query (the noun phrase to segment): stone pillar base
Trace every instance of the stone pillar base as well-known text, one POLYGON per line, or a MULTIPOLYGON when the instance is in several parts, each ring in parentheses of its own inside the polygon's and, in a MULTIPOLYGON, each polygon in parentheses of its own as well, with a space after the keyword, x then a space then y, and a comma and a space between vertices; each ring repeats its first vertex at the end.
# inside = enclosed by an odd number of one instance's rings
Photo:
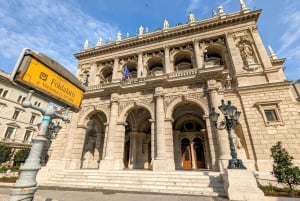
POLYGON ((263 192, 259 189, 258 185, 254 176, 252 172, 248 170, 236 169, 225 169, 224 182, 224 187, 226 192, 229 199, 233 201, 245 201, 243 200, 252 201, 264 201, 265 199, 263 192))
POLYGON ((175 167, 174 160, 160 159, 155 159, 157 160, 153 160, 152 170, 155 171, 164 171, 168 172, 171 171, 175 171, 175 167))
POLYGON ((32 187, 30 188, 18 188, 10 189, 10 192, 9 201, 21 201, 19 200, 26 201, 32 201, 34 197, 34 193, 37 191, 37 187, 32 187))
POLYGON ((123 161, 120 159, 103 159, 105 160, 101 160, 100 163, 99 169, 102 170, 106 170, 104 171, 111 170, 123 170, 124 166, 123 161))

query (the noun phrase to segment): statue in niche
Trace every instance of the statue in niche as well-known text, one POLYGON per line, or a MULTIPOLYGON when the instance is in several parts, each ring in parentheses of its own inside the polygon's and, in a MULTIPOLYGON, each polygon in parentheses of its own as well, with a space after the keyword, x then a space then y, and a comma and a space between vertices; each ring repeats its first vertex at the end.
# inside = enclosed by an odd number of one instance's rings
POLYGON ((239 47, 239 48, 244 65, 248 67, 251 65, 256 64, 254 57, 255 55, 253 49, 250 44, 245 41, 246 40, 241 40, 239 47))

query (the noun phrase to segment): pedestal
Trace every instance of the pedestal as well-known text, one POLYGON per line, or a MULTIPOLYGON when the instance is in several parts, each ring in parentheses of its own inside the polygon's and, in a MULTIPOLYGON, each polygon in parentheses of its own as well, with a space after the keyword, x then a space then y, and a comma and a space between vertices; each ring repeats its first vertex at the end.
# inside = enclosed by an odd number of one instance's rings
POLYGON ((263 193, 259 188, 255 178, 252 172, 248 170, 238 169, 225 169, 224 182, 224 187, 229 199, 233 201, 265 201, 265 198, 263 193))
POLYGON ((158 159, 154 160, 153 161, 152 169, 153 171, 157 171, 166 172, 175 171, 175 165, 174 160, 158 159))

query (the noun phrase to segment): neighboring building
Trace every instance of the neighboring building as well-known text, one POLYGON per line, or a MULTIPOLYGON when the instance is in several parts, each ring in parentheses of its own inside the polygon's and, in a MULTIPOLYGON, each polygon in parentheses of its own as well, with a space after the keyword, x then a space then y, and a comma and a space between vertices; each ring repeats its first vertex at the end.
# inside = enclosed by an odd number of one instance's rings
MULTIPOLYGON (((241 11, 230 14, 225 14, 221 5, 218 9, 219 13, 208 19, 196 21, 191 12, 186 24, 170 27, 165 19, 163 29, 152 32, 145 32, 141 26, 137 36, 121 39, 119 33, 117 42, 110 42, 104 45, 99 41, 95 47, 89 48, 86 41, 83 51, 74 55, 78 60, 78 77, 83 83, 88 84, 88 90, 85 94, 81 111, 72 115, 70 123, 66 124, 52 144, 52 152, 46 167, 42 169, 39 179, 41 185, 57 185, 70 187, 111 188, 115 189, 198 194, 210 194, 197 185, 202 182, 198 175, 220 175, 227 167, 228 159, 231 159, 227 131, 215 129, 209 118, 209 112, 212 107, 218 108, 222 99, 231 101, 241 112, 238 124, 232 132, 238 155, 249 170, 270 174, 272 167, 270 148, 281 140, 285 148, 295 158, 294 163, 300 165, 300 125, 299 104, 292 96, 290 84, 283 72, 284 59, 278 59, 271 47, 269 56, 258 32, 257 23, 261 10, 250 11, 241 2, 241 11), (160 183, 164 178, 170 182, 161 188, 160 183), (152 183, 146 179, 152 176, 152 183), (111 169, 116 172, 108 173, 111 169), (187 170, 199 170, 192 172, 187 170)), ((222 194, 212 183, 206 184, 212 188, 212 192, 222 194)))
POLYGON ((296 81, 292 84, 292 89, 293 93, 296 98, 296 100, 300 102, 300 79, 296 81))
MULTIPOLYGON (((30 108, 26 108, 22 107, 22 103, 25 99, 27 95, 28 91, 12 83, 9 79, 10 74, 0 71, 0 131, 0 142, 8 145, 15 148, 14 153, 18 148, 30 147, 32 137, 36 135, 38 131, 38 125, 41 121, 42 115, 37 111, 30 108)), ((34 95, 32 99, 32 104, 37 106, 46 107, 48 104, 48 100, 34 95)))

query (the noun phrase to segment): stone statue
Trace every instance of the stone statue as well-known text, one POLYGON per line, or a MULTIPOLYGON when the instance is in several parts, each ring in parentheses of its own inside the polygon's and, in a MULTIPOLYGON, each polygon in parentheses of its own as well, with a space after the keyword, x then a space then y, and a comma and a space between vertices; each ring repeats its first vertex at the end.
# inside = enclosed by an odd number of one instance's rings
POLYGON ((88 40, 86 40, 84 44, 83 49, 88 49, 88 40))
POLYGON ((250 44, 246 43, 246 41, 242 40, 239 46, 240 51, 241 55, 242 58, 245 66, 248 66, 252 64, 255 64, 254 57, 254 52, 250 44))
POLYGON ((137 35, 142 35, 144 32, 144 27, 142 26, 140 26, 139 30, 139 34, 137 35))
POLYGON ((163 29, 168 29, 169 28, 169 24, 167 20, 165 18, 163 25, 163 29))
POLYGON ((191 11, 188 16, 188 23, 192 23, 195 22, 195 18, 193 13, 191 11))
POLYGON ((121 41, 122 39, 122 38, 121 34, 122 36, 121 32, 118 32, 117 35, 117 41, 121 41))
POLYGON ((97 42, 96 46, 101 46, 102 44, 102 37, 99 37, 97 42))

